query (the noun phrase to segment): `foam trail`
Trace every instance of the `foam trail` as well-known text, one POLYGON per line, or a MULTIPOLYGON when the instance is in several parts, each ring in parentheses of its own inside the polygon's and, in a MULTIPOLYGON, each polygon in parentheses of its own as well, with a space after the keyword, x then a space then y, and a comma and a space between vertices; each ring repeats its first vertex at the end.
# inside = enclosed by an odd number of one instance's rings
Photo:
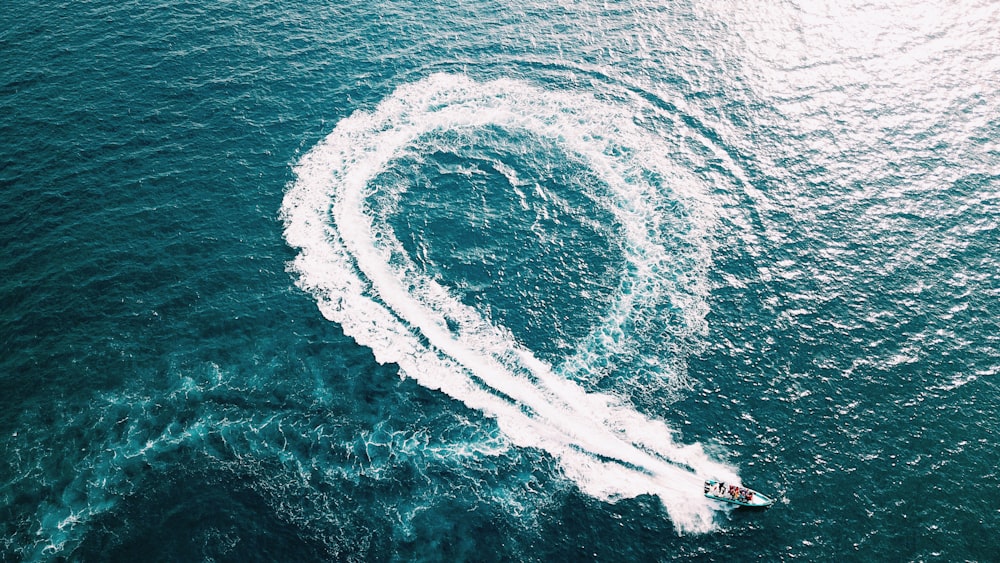
MULTIPOLYGON (((497 126, 551 139, 594 171, 606 184, 606 192, 587 195, 614 215, 620 227, 627 268, 604 320, 620 324, 652 302, 669 299, 696 324, 704 310, 697 269, 680 278, 663 274, 677 258, 658 239, 664 231, 678 228, 663 211, 663 185, 669 186, 676 201, 698 202, 698 185, 655 150, 663 142, 634 124, 631 111, 584 96, 543 90, 510 79, 479 84, 463 76, 436 75, 399 89, 370 113, 359 112, 341 121, 333 132, 301 159, 282 207, 288 243, 301 250, 292 267, 299 275, 299 285, 316 296, 322 312, 361 344, 371 348, 379 362, 396 362, 405 374, 493 418, 517 446, 542 448, 558 459, 566 474, 591 495, 610 500, 648 493, 659 495, 679 532, 700 532, 713 528, 713 507, 701 494, 701 480, 707 476, 735 478, 734 469, 710 459, 700 446, 674 443, 672 430, 661 422, 650 420, 607 395, 586 392, 520 345, 506 329, 494 325, 424 273, 410 260, 393 231, 369 210, 370 180, 422 136, 437 131, 497 126)), ((587 354, 608 354, 598 330, 588 338, 587 354)), ((691 252, 702 253, 687 260, 697 265, 709 259, 695 232, 691 252)), ((684 223, 681 230, 698 231, 698 224, 688 213, 672 220, 684 223)), ((578 370, 587 358, 579 355, 566 361, 578 370)))

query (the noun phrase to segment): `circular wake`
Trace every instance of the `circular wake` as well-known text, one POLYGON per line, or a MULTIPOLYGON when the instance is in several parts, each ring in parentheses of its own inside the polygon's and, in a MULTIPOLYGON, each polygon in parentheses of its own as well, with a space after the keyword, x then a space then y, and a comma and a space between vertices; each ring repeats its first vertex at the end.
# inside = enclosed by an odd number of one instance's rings
MULTIPOLYGON (((671 161, 663 139, 637 125, 640 108, 602 102, 590 96, 544 90, 520 81, 502 80, 480 83, 460 75, 435 75, 400 88, 369 113, 359 112, 341 121, 332 133, 302 158, 282 207, 287 242, 300 251, 292 266, 301 287, 316 297, 322 312, 359 343, 371 349, 379 362, 397 363, 403 373, 427 387, 437 389, 493 418, 515 445, 544 449, 558 460, 566 475, 592 496, 610 500, 649 493, 659 495, 678 531, 706 531, 713 526, 712 505, 700 493, 703 477, 733 478, 733 469, 711 460, 700 446, 675 443, 672 429, 635 411, 610 395, 588 391, 580 384, 606 372, 616 356, 634 355, 652 376, 671 377, 671 368, 654 355, 633 348, 627 337, 631 327, 661 323, 658 334, 667 340, 703 330, 706 311, 704 269, 710 255, 704 239, 705 205, 697 181, 671 161), (477 131, 486 128, 520 132, 555 144, 600 181, 582 184, 587 202, 613 217, 624 265, 618 283, 590 331, 559 366, 551 366, 515 339, 511 331, 462 301, 461 296, 411 258, 378 207, 412 186, 372 181, 396 160, 406 159, 423 138, 443 132, 477 131)), ((530 184, 501 160, 494 163, 515 189, 530 184)))

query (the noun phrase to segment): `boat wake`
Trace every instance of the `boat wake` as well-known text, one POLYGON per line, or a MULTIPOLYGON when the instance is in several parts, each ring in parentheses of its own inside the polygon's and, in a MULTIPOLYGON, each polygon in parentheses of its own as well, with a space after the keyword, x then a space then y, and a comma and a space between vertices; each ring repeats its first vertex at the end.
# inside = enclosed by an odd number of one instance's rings
MULTIPOLYGON (((324 316, 342 326, 345 333, 372 350, 378 362, 398 364, 402 373, 491 417, 515 445, 547 451, 581 490, 600 499, 613 500, 645 494, 659 495, 678 533, 712 530, 715 506, 701 494, 705 476, 735 479, 734 469, 711 459, 699 444, 681 444, 667 425, 642 415, 618 397, 583 387, 589 371, 605 369, 609 358, 622 352, 621 332, 642 316, 671 320, 666 333, 703 331, 706 311, 705 266, 709 258, 703 235, 707 208, 697 181, 670 160, 662 138, 639 125, 635 106, 601 101, 591 96, 542 89, 520 81, 476 82, 464 76, 439 74, 402 87, 369 112, 360 111, 339 122, 333 132, 301 158, 282 208, 286 240, 300 251, 291 266, 300 287, 314 295, 324 316), (378 205, 413 187, 374 180, 397 160, 409 158, 425 137, 446 132, 474 131, 495 128, 548 140, 588 168, 599 181, 586 187, 586 198, 613 216, 624 264, 618 285, 595 326, 565 361, 554 367, 517 341, 511 331, 488 318, 411 257, 378 205)), ((524 181, 502 161, 496 163, 514 188, 524 181)), ((651 356, 645 364, 656 367, 658 359, 651 356)))

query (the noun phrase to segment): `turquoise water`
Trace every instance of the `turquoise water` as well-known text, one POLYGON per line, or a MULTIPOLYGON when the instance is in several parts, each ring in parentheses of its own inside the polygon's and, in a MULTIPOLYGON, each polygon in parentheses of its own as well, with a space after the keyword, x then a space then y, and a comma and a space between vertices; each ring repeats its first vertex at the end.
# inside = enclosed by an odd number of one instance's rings
POLYGON ((987 2, 911 5, 664 3, 203 3, 78 2, 38 6, 14 0, 0 10, 0 157, 0 551, 3 560, 777 560, 988 560, 994 558, 1000 506, 996 461, 1000 317, 1000 60, 994 47, 1000 8, 987 2), (732 511, 701 497, 704 478, 739 479, 778 500, 767 512, 732 511))

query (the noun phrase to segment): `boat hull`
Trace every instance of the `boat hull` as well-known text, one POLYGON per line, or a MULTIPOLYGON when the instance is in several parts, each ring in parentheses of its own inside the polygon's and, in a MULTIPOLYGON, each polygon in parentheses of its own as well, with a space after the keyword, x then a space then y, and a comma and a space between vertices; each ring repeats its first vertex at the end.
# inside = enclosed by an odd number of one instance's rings
POLYGON ((764 494, 749 488, 738 485, 732 485, 708 479, 705 483, 705 497, 742 507, 753 508, 768 508, 774 503, 774 499, 764 494))

